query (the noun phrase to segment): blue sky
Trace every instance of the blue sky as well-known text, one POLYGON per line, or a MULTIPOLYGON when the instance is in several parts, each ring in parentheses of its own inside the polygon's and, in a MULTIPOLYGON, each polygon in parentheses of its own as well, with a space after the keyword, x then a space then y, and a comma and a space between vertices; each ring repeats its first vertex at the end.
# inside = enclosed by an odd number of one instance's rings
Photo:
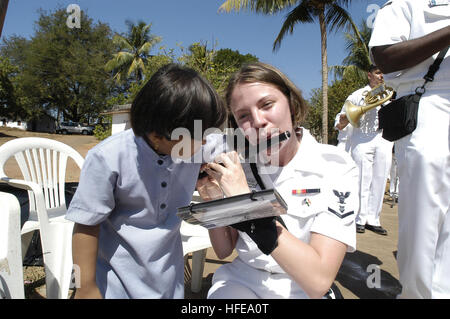
MULTIPOLYGON (((177 54, 181 54, 177 44, 187 47, 194 42, 207 42, 211 49, 213 43, 217 43, 216 49, 229 48, 244 54, 250 53, 258 57, 261 61, 272 64, 282 70, 303 92, 308 99, 312 89, 321 87, 321 77, 320 32, 318 23, 297 25, 292 35, 287 35, 283 41, 279 50, 272 52, 272 45, 282 25, 286 12, 271 16, 261 15, 249 12, 233 13, 218 12, 218 8, 225 0, 121 0, 10 0, 2 34, 2 38, 15 34, 28 38, 34 34, 34 23, 38 17, 37 9, 54 10, 58 7, 66 8, 70 4, 77 4, 95 21, 101 21, 109 24, 113 31, 120 33, 126 31, 125 20, 152 22, 152 33, 162 37, 162 44, 168 49, 173 48, 177 54)), ((387 1, 384 0, 355 0, 348 9, 358 26, 362 20, 370 22, 379 7, 387 1)), ((333 33, 328 34, 328 65, 339 65, 346 55, 343 33, 333 33)))

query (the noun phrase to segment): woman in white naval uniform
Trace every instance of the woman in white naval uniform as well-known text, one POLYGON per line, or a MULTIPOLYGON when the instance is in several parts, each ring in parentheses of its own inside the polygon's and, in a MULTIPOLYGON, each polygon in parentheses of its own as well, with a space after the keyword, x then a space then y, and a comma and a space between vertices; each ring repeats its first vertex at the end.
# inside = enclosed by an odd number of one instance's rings
MULTIPOLYGON (((365 113, 359 120, 360 126, 354 127, 350 139, 351 154, 359 169, 359 188, 360 204, 359 211, 356 218, 357 231, 361 233, 365 231, 365 228, 372 230, 382 235, 387 235, 387 231, 381 227, 380 216, 388 176, 391 164, 393 143, 382 138, 382 131, 378 129, 378 111, 382 106, 378 106, 365 113)), ((368 72, 368 78, 369 84, 353 93, 346 99, 356 106, 365 106, 364 98, 365 94, 383 82, 383 75, 377 66, 371 66, 368 72)), ((348 121, 345 115, 345 110, 343 106, 340 114, 340 121, 336 128, 341 129, 352 125, 348 121)))
MULTIPOLYGON (((450 140, 450 49, 441 64, 432 82, 427 83, 419 104, 417 128, 413 133, 395 141, 395 154, 397 159, 399 174, 399 232, 397 260, 402 288, 401 298, 450 298, 450 140)), ((433 63, 439 52, 450 45, 450 0, 397 0, 387 2, 378 12, 369 46, 375 61, 385 73, 385 82, 397 92, 397 98, 414 93, 416 88, 422 86, 428 69, 433 63)))
MULTIPOLYGON (((256 226, 251 230, 242 224, 210 229, 210 236, 213 247, 219 258, 227 258, 235 248, 239 255, 233 262, 222 266, 214 274, 212 286, 208 294, 208 298, 321 298, 328 291, 336 276, 346 252, 355 250, 356 240, 354 217, 358 207, 357 168, 348 154, 334 146, 317 143, 307 130, 300 127, 294 130, 294 123, 304 118, 306 106, 299 90, 278 70, 266 64, 258 63, 243 67, 231 80, 227 90, 227 102, 238 127, 243 129, 251 144, 255 143, 253 132, 263 138, 274 129, 291 132, 291 138, 280 143, 278 152, 269 150, 266 155, 270 161, 279 163, 276 167, 258 164, 259 175, 266 189, 276 188, 288 204, 288 213, 281 216, 281 222, 272 218, 254 220, 256 226), (293 190, 311 190, 306 194, 293 194, 293 190)), ((209 163, 202 168, 210 175, 198 181, 197 188, 206 201, 217 197, 217 193, 229 196, 246 193, 256 186, 249 172, 247 181, 248 164, 241 165, 236 151, 222 154, 215 159, 225 164, 209 163)))

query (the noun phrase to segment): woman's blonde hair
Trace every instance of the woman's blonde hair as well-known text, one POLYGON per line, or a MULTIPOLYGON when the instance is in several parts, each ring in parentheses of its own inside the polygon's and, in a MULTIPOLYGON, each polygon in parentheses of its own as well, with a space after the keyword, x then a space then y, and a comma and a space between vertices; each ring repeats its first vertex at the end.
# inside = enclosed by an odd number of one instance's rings
POLYGON ((230 78, 225 94, 226 101, 229 112, 229 125, 234 128, 238 128, 230 108, 231 95, 235 87, 240 84, 247 83, 261 82, 273 85, 281 91, 288 99, 290 107, 292 123, 294 127, 302 123, 306 116, 308 105, 302 96, 301 90, 296 87, 294 83, 290 80, 279 70, 271 65, 259 62, 258 62, 245 65, 230 78))

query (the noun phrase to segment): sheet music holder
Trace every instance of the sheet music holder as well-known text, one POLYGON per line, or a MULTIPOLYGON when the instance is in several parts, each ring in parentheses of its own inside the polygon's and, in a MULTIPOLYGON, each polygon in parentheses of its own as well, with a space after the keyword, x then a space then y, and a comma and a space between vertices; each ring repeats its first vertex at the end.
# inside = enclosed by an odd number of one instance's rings
POLYGON ((178 216, 185 221, 194 225, 200 225, 208 229, 219 227, 226 226, 244 221, 273 216, 278 216, 287 212, 287 205, 279 193, 274 189, 267 189, 269 190, 258 191, 211 201, 193 204, 178 208, 178 216))

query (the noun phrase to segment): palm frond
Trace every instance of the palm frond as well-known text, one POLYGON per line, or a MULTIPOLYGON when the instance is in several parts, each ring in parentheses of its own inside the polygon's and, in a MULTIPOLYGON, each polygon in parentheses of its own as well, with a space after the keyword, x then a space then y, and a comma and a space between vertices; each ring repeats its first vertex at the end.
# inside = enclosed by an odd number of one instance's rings
POLYGON ((347 78, 352 78, 357 80, 363 82, 367 80, 367 70, 361 68, 355 65, 336 65, 334 66, 330 66, 329 69, 329 73, 334 75, 334 80, 342 79, 347 78))
POLYGON ((145 69, 144 63, 142 59, 140 58, 136 58, 138 59, 134 59, 130 66, 128 70, 127 75, 129 77, 134 73, 138 74, 139 72, 143 72, 145 69))
POLYGON ((351 17, 347 10, 338 5, 334 3, 327 6, 325 13, 325 21, 328 26, 329 30, 336 32, 346 27, 346 31, 350 31, 351 25, 350 20, 351 22, 351 17))
POLYGON ((119 69, 124 65, 126 65, 132 61, 134 57, 131 53, 123 51, 113 54, 113 58, 106 63, 105 68, 107 71, 111 71, 119 69))
POLYGON ((357 79, 362 82, 367 81, 367 71, 360 68, 354 65, 349 65, 351 66, 347 66, 344 70, 342 78, 352 78, 357 79))
POLYGON ((113 43, 119 47, 121 49, 125 49, 131 51, 134 49, 128 40, 128 39, 120 35, 116 34, 113 38, 113 43))
POLYGON ((124 70, 120 70, 122 71, 116 73, 113 77, 113 79, 116 83, 120 83, 124 81, 124 79, 125 81, 127 77, 126 75, 127 71, 125 68, 124 70))
POLYGON ((149 42, 145 42, 138 50, 138 52, 137 50, 138 55, 143 55, 141 54, 148 55, 149 52, 153 45, 153 44, 149 42))
POLYGON ((330 74, 334 75, 334 79, 336 80, 343 77, 343 76, 345 69, 349 66, 339 65, 335 65, 333 66, 329 66, 328 70, 330 74))
POLYGON ((307 1, 303 1, 302 3, 289 12, 278 35, 274 42, 273 47, 273 51, 278 50, 284 37, 288 31, 291 35, 293 33, 294 27, 297 23, 310 23, 314 22, 315 18, 315 13, 313 8, 311 8, 307 1))
POLYGON ((151 36, 148 41, 144 42, 139 48, 137 52, 139 55, 143 54, 148 55, 150 50, 158 43, 162 41, 162 38, 158 36, 151 36))
POLYGON ((295 5, 299 0, 226 0, 218 9, 219 12, 224 11, 228 13, 232 11, 238 12, 246 10, 267 14, 272 14, 295 5))
POLYGON ((371 33, 371 29, 367 27, 364 21, 361 22, 361 32, 356 25, 351 20, 352 28, 353 32, 345 33, 346 50, 350 54, 342 61, 346 65, 354 65, 363 70, 367 70, 372 62, 371 61, 368 49, 368 44, 370 39, 371 33))

